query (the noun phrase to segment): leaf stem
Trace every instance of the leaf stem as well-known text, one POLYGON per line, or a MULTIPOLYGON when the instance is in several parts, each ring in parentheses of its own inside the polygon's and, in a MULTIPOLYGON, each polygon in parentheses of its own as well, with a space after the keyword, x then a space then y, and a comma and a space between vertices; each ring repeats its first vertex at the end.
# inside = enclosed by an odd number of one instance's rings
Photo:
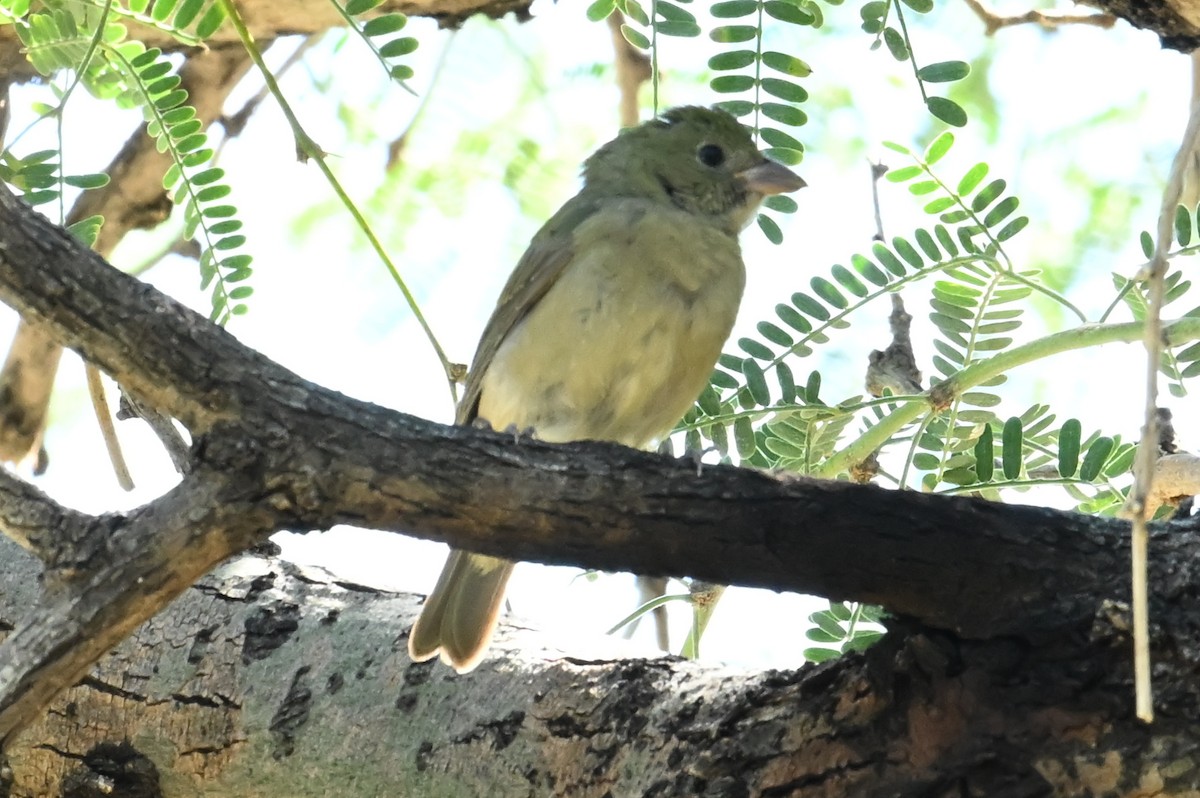
MULTIPOLYGON (((1054 355, 1109 343, 1138 341, 1142 338, 1143 324, 1134 322, 1109 325, 1090 324, 1053 334, 1003 352, 987 360, 972 364, 925 393, 926 404, 910 403, 900 406, 856 440, 832 456, 815 471, 814 475, 833 479, 885 444, 904 427, 917 420, 933 406, 944 406, 965 391, 1020 366, 1054 355)), ((1164 334, 1169 346, 1200 339, 1200 318, 1183 318, 1164 325, 1164 334)))
POLYGON ((442 365, 453 402, 457 403, 457 392, 452 365, 437 339, 410 289, 369 224, 328 165, 324 153, 305 131, 284 96, 232 0, 219 0, 247 52, 261 73, 269 91, 279 105, 292 130, 298 152, 314 161, 377 255, 384 264, 430 343, 442 365))

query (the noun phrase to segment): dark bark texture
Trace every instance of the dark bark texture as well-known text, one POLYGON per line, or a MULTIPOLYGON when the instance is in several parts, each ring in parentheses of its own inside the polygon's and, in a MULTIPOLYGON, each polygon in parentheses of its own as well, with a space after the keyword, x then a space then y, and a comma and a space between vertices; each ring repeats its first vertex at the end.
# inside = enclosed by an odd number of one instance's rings
MULTIPOLYGON (((0 738, 8 763, 0 769, 0 795, 25 796, 508 796, 1200 796, 1200 615, 1196 607, 1199 536, 1186 522, 1156 530, 1151 570, 1158 720, 1148 727, 1133 719, 1127 626, 1128 533, 1126 523, 1054 511, 705 467, 603 444, 556 446, 470 429, 444 427, 353 400, 298 378, 168 298, 115 270, 0 189, 0 297, 34 326, 40 346, 75 348, 143 404, 182 421, 193 439, 188 471, 176 489, 133 512, 95 517, 65 509, 6 471, 0 471, 0 527, 29 553, 0 548, 0 738), (800 591, 881 604, 893 614, 890 635, 867 653, 791 672, 746 673, 709 665, 562 650, 533 634, 505 627, 493 658, 469 677, 406 660, 403 641, 417 602, 302 572, 273 559, 233 558, 278 531, 327 529, 338 522, 385 529, 515 558, 800 591)), ((258 37, 318 32, 336 23, 326 2, 264 3, 239 4, 258 37)), ((1190 6, 1099 4, 1158 34, 1166 45, 1188 50, 1197 40, 1190 6)), ((117 226, 126 230, 146 222, 162 197, 145 168, 108 193, 117 226)), ((526 14, 524 3, 391 5, 454 23, 473 12, 526 14)), ((209 58, 224 91, 244 66, 242 57, 218 47, 209 58)), ((216 119, 223 94, 214 91, 204 121, 216 119)), ((34 445, 37 424, 29 424, 16 448, 34 445)), ((142 143, 117 163, 151 156, 142 143)))

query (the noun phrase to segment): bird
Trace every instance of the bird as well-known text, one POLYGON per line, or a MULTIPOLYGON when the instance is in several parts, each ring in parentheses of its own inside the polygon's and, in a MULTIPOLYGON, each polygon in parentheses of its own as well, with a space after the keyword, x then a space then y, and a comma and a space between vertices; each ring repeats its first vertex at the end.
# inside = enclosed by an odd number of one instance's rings
MULTIPOLYGON (((528 431, 546 443, 603 439, 639 449, 666 435, 701 394, 737 316, 746 278, 738 237, 766 196, 794 191, 806 185, 790 168, 764 157, 748 129, 726 111, 685 105, 623 132, 593 153, 584 163, 582 188, 538 230, 506 283, 480 339, 456 414, 456 424, 488 425, 495 430, 528 431)), ((409 655, 418 663, 437 656, 460 673, 470 672, 483 659, 495 630, 514 563, 497 557, 453 549, 409 636, 409 655)))

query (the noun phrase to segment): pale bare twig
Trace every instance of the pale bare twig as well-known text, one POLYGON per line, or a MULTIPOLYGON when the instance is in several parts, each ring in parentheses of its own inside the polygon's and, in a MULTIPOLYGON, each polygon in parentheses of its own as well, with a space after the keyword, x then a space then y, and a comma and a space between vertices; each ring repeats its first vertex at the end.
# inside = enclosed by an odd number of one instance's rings
POLYGON ((118 439, 99 370, 91 364, 85 363, 85 372, 88 391, 106 449, 118 483, 123 490, 130 491, 135 487, 118 439))
POLYGON ((1146 310, 1143 341, 1147 353, 1145 387, 1146 396, 1143 429, 1134 465, 1135 481, 1122 513, 1132 521, 1132 583, 1136 709, 1138 718, 1149 723, 1154 717, 1150 668, 1147 570, 1149 501, 1152 494, 1155 467, 1159 454, 1157 391, 1158 374, 1163 345, 1161 317, 1168 252, 1173 239, 1175 213, 1183 193, 1184 177, 1200 144, 1200 103, 1193 92, 1190 114, 1181 145, 1174 159, 1160 208, 1154 253, 1147 272, 1138 276, 1147 286, 1146 310))
POLYGON ((619 11, 615 11, 606 18, 611 32, 615 56, 616 80, 620 94, 619 105, 619 120, 621 127, 630 127, 639 123, 640 119, 638 97, 640 86, 652 77, 650 60, 646 54, 628 42, 621 31, 623 16, 619 11))
POLYGON ((1052 31, 1064 26, 1073 25, 1088 25, 1107 29, 1114 26, 1118 18, 1114 15, 1103 13, 1086 13, 1082 14, 1050 10, 1031 9, 1017 15, 1003 15, 981 0, 963 0, 967 5, 984 23, 986 35, 991 36, 1003 28, 1024 24, 1037 24, 1045 30, 1052 31))

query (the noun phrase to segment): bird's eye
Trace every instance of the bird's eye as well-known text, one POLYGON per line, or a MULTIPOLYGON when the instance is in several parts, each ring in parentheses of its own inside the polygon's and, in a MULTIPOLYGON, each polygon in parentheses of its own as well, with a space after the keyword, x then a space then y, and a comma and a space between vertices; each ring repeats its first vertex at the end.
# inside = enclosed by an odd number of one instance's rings
POLYGON ((697 151, 697 159, 703 164, 709 167, 717 167, 724 163, 726 155, 720 146, 713 144, 703 144, 697 151))

